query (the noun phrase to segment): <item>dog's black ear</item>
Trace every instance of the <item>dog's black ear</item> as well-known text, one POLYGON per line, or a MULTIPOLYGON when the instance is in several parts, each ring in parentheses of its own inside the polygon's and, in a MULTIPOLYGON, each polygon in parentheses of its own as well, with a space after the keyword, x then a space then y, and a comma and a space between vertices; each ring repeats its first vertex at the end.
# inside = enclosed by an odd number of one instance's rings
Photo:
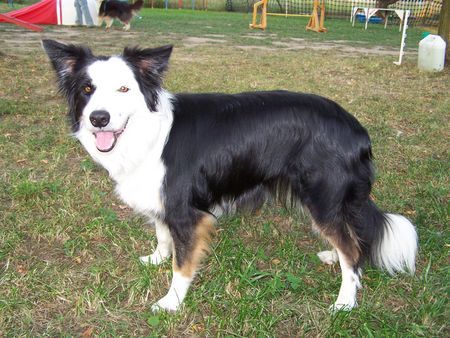
POLYGON ((172 52, 173 46, 171 45, 167 45, 161 47, 150 49, 141 49, 136 47, 132 48, 125 48, 123 54, 124 59, 138 69, 140 74, 145 76, 147 75, 152 76, 156 76, 161 78, 165 70, 167 69, 170 56, 172 52))
POLYGON ((136 47, 132 48, 125 48, 123 54, 123 58, 130 66, 138 79, 148 107, 149 107, 150 111, 157 111, 158 95, 162 81, 163 74, 167 68, 169 60, 173 47, 172 45, 167 45, 162 47, 151 49, 141 49, 136 47))
POLYGON ((93 56, 91 51, 87 47, 71 45, 72 44, 67 45, 54 40, 44 39, 42 41, 42 45, 50 60, 60 80, 65 77, 74 73, 75 68, 77 63, 81 60, 93 56))

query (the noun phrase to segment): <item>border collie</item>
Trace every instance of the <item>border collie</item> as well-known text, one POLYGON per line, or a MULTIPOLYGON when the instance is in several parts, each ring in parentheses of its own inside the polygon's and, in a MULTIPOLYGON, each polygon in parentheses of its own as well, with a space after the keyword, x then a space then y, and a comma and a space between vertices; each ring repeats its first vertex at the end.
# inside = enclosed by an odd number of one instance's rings
POLYGON ((256 209, 270 195, 298 201, 310 211, 313 227, 333 246, 332 250, 319 253, 321 260, 329 265, 339 261, 343 281, 336 301, 330 310, 349 310, 357 305, 356 294, 360 287, 361 267, 365 261, 390 272, 414 272, 417 243, 416 227, 403 216, 381 212, 370 198, 374 174, 370 139, 367 132, 356 119, 336 103, 320 96, 283 91, 251 92, 236 94, 172 94, 161 87, 163 73, 167 68, 173 46, 151 49, 125 48, 122 54, 110 57, 96 56, 86 47, 44 40, 43 46, 56 72, 60 90, 68 101, 70 122, 74 134, 94 160, 104 167, 115 182, 117 195, 134 210, 146 216, 155 224, 157 245, 152 255, 141 257, 143 263, 158 264, 172 256, 173 276, 168 294, 154 304, 152 309, 175 311, 180 307, 214 233, 214 210, 227 205, 256 209))
POLYGON ((112 26, 114 19, 120 20, 124 25, 123 30, 128 31, 130 28, 130 24, 131 20, 143 6, 143 0, 138 0, 133 4, 131 5, 126 2, 118 0, 103 0, 100 5, 98 19, 99 17, 99 25, 100 27, 105 20, 107 30, 112 26))

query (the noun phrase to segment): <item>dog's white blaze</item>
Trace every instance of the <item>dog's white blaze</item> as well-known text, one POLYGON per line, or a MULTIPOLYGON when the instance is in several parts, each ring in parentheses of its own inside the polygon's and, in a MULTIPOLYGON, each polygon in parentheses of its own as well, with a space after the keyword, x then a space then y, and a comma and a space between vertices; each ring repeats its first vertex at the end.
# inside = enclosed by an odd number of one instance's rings
POLYGON ((141 91, 132 71, 128 66, 125 61, 118 57, 112 57, 106 60, 100 60, 95 62, 88 67, 87 72, 95 89, 88 103, 84 109, 82 118, 84 123, 90 124, 89 117, 92 112, 96 110, 104 110, 108 111, 111 117, 110 124, 104 129, 109 130, 119 130, 124 126, 128 117, 135 112, 146 108, 145 99, 141 91), (119 92, 120 87, 127 87, 129 92, 119 92))
POLYGON ((166 170, 161 160, 161 155, 173 122, 171 96, 168 92, 161 90, 158 99, 157 112, 151 112, 146 105, 144 96, 140 89, 132 71, 121 57, 113 57, 104 61, 97 61, 88 67, 88 74, 92 80, 95 90, 84 110, 80 123, 80 129, 75 135, 80 141, 95 161, 102 165, 116 182, 116 191, 120 198, 131 207, 141 213, 151 217, 164 211, 161 189, 166 170), (125 129, 118 139, 115 147, 110 152, 102 153, 95 146, 94 128, 89 121, 89 115, 95 110, 107 110, 110 114, 110 123, 104 130, 118 130, 125 129), (130 89, 125 93, 117 91, 122 85, 130 89))

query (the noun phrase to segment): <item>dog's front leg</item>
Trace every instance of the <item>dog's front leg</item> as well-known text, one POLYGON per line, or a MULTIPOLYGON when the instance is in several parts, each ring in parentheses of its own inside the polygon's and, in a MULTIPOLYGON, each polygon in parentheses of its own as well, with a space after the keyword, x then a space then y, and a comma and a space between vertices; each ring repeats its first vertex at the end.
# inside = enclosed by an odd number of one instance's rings
POLYGON ((202 258, 209 250, 209 246, 213 233, 215 232, 214 227, 215 219, 212 215, 206 214, 202 214, 194 224, 187 227, 178 228, 171 228, 173 237, 173 275, 171 285, 168 292, 165 296, 152 306, 153 311, 165 310, 168 311, 175 311, 179 309, 186 295, 190 285, 198 269, 202 258))
POLYGON ((150 264, 158 265, 168 258, 169 258, 172 253, 173 247, 173 241, 168 226, 164 223, 158 220, 155 220, 155 227, 157 240, 157 244, 156 248, 152 254, 148 256, 142 256, 138 259, 144 264, 150 264))
POLYGON ((109 30, 113 23, 114 19, 113 19, 109 17, 104 17, 104 19, 103 19, 106 23, 105 30, 108 31, 109 31, 109 30))

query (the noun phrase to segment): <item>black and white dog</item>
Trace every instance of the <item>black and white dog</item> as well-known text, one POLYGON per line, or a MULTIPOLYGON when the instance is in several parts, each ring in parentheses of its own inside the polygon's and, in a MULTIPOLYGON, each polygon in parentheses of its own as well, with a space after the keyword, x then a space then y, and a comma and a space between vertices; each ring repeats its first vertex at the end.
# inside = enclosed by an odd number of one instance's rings
POLYGON ((98 18, 100 27, 105 20, 107 30, 112 26, 114 19, 120 20, 124 25, 123 30, 128 31, 130 28, 130 23, 132 18, 136 15, 143 5, 143 0, 138 0, 134 3, 130 5, 126 2, 119 0, 103 0, 100 5, 98 18))
POLYGON ((369 262, 392 273, 399 271, 414 273, 417 248, 417 233, 412 223, 400 215, 382 213, 370 198, 373 176, 371 145, 367 132, 354 117, 333 101, 314 95, 280 91, 233 94, 171 94, 161 87, 163 73, 167 68, 172 46, 149 49, 125 48, 120 56, 96 56, 86 47, 65 44, 45 39, 43 45, 57 74, 60 89, 68 101, 72 131, 96 162, 104 166, 115 182, 117 195, 136 211, 149 217, 155 224, 158 243, 153 255, 141 257, 143 263, 158 264, 173 255, 173 279, 168 293, 154 305, 153 309, 177 310, 181 305, 214 233, 214 209, 228 203, 248 208, 257 207, 270 195, 285 196, 296 199, 309 210, 314 228, 332 245, 333 250, 319 253, 322 261, 329 264, 339 261, 342 272, 342 284, 333 310, 350 309, 356 306, 356 293, 360 285, 361 267, 364 262, 369 262))

